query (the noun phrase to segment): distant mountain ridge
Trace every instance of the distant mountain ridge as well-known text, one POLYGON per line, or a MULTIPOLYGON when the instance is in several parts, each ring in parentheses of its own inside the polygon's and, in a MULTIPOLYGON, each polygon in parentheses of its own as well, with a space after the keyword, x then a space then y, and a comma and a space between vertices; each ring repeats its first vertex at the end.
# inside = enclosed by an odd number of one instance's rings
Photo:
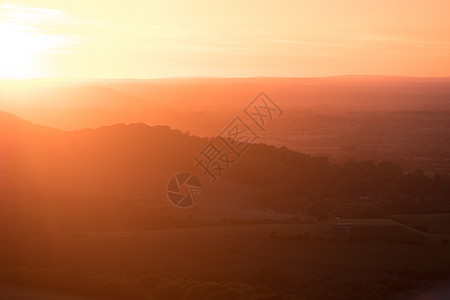
MULTIPOLYGON (((49 86, 26 86, 27 81, 23 81, 23 87, 18 83, 9 88, 7 84, 0 86, 0 110, 11 111, 28 120, 60 129, 76 129, 97 127, 108 124, 139 122, 150 124, 171 124, 172 127, 204 136, 213 134, 205 124, 213 124, 216 119, 225 122, 243 109, 259 92, 264 91, 286 110, 314 110, 320 113, 342 113, 363 111, 428 110, 449 109, 450 77, 434 78, 387 76, 333 76, 328 77, 293 78, 285 77, 225 78, 178 78, 139 80, 96 80, 71 83, 55 83, 49 86), (200 117, 192 118, 193 113, 200 117), (200 115, 205 112, 211 116, 200 115)), ((213 125, 216 131, 220 129, 213 125)))

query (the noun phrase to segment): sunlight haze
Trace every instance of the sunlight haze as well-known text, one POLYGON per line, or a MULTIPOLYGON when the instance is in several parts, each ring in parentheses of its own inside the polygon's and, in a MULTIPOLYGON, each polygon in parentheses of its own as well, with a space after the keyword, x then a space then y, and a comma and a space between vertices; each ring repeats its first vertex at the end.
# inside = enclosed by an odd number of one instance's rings
POLYGON ((69 300, 387 300, 450 299, 450 0, 107 0, 0 0, 0 300, 28 299, 69 300))

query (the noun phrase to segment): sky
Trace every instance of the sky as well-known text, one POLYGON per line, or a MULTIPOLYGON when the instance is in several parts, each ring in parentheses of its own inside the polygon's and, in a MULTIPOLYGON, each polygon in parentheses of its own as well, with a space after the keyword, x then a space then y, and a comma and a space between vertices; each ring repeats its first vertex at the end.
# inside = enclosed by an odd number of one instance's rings
POLYGON ((30 1, 0 1, 0 78, 147 78, 201 76, 230 77, 276 76, 391 75, 424 76, 450 76, 450 1, 446 0, 293 0, 260 1, 238 0, 140 1, 136 0, 118 1, 77 0, 73 1, 34 0, 30 1))

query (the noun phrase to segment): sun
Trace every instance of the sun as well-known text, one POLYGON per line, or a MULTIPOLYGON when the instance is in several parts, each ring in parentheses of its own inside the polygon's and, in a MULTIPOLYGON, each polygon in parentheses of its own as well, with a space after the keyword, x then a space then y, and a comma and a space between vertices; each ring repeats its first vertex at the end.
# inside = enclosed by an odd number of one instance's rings
POLYGON ((37 68, 39 53, 51 45, 46 45, 46 41, 19 24, 7 24, 7 23, 0 24, 0 77, 7 78, 26 78, 40 76, 37 68))
POLYGON ((61 53, 61 49, 65 47, 71 41, 62 34, 54 34, 59 30, 58 25, 65 21, 65 16, 62 11, 53 9, 47 9, 24 7, 20 7, 6 4, 0 5, 0 78, 14 79, 19 78, 32 78, 44 76, 45 58, 50 53, 61 53))

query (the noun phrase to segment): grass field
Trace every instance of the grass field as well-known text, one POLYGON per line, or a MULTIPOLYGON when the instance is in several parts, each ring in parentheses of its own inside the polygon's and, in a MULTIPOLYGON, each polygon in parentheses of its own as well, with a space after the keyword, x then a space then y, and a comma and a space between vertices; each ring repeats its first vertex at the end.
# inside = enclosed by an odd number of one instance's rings
MULTIPOLYGON (((440 242, 436 235, 426 234, 389 220, 353 220, 355 235, 367 236, 367 240, 363 242, 345 242, 334 240, 339 234, 332 224, 324 222, 313 224, 282 224, 218 226, 202 228, 159 230, 140 232, 107 232, 86 233, 75 242, 81 249, 84 245, 95 244, 114 245, 113 249, 141 249, 144 253, 142 265, 152 266, 156 265, 185 268, 196 267, 200 269, 202 265, 209 269, 213 266, 217 268, 234 268, 266 266, 282 267, 297 272, 304 269, 299 266, 305 263, 314 263, 371 268, 399 269, 412 267, 425 270, 438 269, 444 266, 450 267, 449 246, 430 244, 401 243, 402 241, 413 242, 440 242), (309 233, 313 241, 296 240, 295 236, 300 233, 309 233), (268 236, 274 231, 280 236, 292 237, 292 239, 272 239, 268 236)), ((136 251, 135 255, 120 258, 130 263, 140 256, 140 251, 136 251)))
MULTIPOLYGON (((285 224, 235 225, 163 230, 114 232, 87 232, 54 241, 50 246, 42 247, 34 244, 33 254, 28 257, 21 257, 22 262, 33 265, 46 264, 99 270, 114 271, 144 269, 165 272, 178 272, 191 271, 257 268, 263 266, 281 268, 297 273, 305 273, 305 265, 321 264, 346 271, 348 267, 393 270, 408 268, 423 270, 430 270, 450 267, 449 245, 443 245, 440 241, 441 236, 423 233, 391 220, 351 220, 354 225, 354 236, 364 238, 364 241, 346 242, 338 240, 339 232, 334 226, 333 221, 329 220, 313 224, 285 224), (312 240, 308 241, 295 238, 300 233, 308 233, 312 240), (274 231, 281 238, 269 238, 274 231)), ((322 273, 322 267, 313 273, 322 273)))
POLYGON ((58 293, 53 293, 25 288, 17 287, 9 287, 0 285, 0 299, 3 300, 63 300, 93 300, 96 298, 87 297, 69 296, 64 294, 58 293))
MULTIPOLYGON (((444 235, 427 234, 392 220, 385 219, 357 220, 330 219, 312 224, 265 224, 210 226, 191 228, 137 231, 109 231, 83 232, 20 246, 20 251, 13 247, 0 247, 0 255, 4 265, 23 266, 30 270, 60 270, 77 270, 83 274, 122 274, 123 278, 137 278, 146 274, 156 274, 165 278, 187 278, 204 282, 238 282, 248 274, 264 269, 279 270, 306 282, 313 279, 326 278, 330 283, 348 280, 356 283, 367 282, 374 284, 380 280, 397 280, 400 273, 408 274, 409 270, 424 272, 440 270, 450 270, 450 245, 440 242, 444 235), (352 222, 353 241, 344 241, 339 239, 340 231, 334 226, 338 222, 352 222)), ((74 300, 79 298, 62 298, 43 297, 39 291, 0 288, 0 296, 11 295, 0 299, 26 299, 27 295, 18 298, 15 296, 34 292, 36 297, 28 299, 55 299, 74 300)), ((432 284, 426 281, 419 284, 432 284)))
POLYGON ((421 215, 395 215, 389 216, 393 219, 408 225, 411 226, 427 226, 429 231, 444 234, 450 234, 450 214, 423 214, 421 215))

